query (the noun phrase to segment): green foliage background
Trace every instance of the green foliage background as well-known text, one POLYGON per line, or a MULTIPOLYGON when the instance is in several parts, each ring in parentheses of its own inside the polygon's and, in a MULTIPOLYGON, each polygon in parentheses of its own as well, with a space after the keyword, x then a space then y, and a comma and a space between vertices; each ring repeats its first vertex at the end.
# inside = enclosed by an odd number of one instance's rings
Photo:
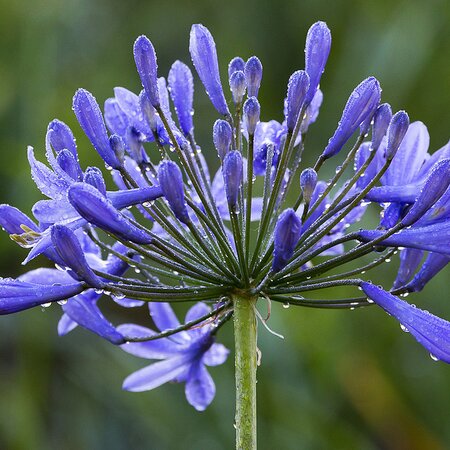
MULTIPOLYGON (((84 164, 99 164, 99 159, 77 125, 71 110, 71 98, 77 87, 85 87, 96 95, 101 104, 117 85, 140 90, 131 54, 132 43, 139 34, 147 34, 156 46, 161 74, 166 74, 175 58, 188 62, 188 36, 191 23, 201 22, 209 27, 216 39, 223 75, 231 57, 258 55, 265 66, 261 93, 262 119, 280 118, 288 76, 303 65, 304 40, 308 27, 316 20, 326 20, 333 33, 333 49, 322 84, 325 100, 318 123, 312 128, 305 153, 305 163, 313 161, 332 133, 350 90, 365 77, 373 73, 382 83, 384 101, 390 101, 394 110, 406 109, 413 120, 423 120, 430 130, 432 152, 447 143, 450 118, 449 0, 405 0, 393 1, 311 0, 185 1, 121 0, 0 0, 0 200, 28 210, 40 196, 30 179, 25 150, 30 143, 42 158, 46 125, 55 116, 72 126, 78 139, 80 157, 84 164)), ((263 355, 258 377, 260 449, 389 449, 428 450, 450 448, 450 367, 435 362, 383 312, 374 308, 349 312, 273 307, 270 326, 287 337, 283 342, 260 329, 259 345, 263 355)), ((217 450, 233 448, 234 385, 232 355, 226 365, 212 370, 217 387, 217 398, 205 413, 196 413, 185 401, 182 386, 167 385, 155 391, 138 394, 123 392, 120 388, 124 376, 146 364, 79 329, 64 338, 57 338, 56 326, 60 313, 55 305, 44 313, 39 309, 0 318, 0 449, 40 449, 202 449, 217 450)), ((411 302, 450 319, 448 269, 411 302)), ((210 131, 216 115, 196 80, 196 126, 198 140, 207 154, 213 144, 210 131)), ((0 276, 16 276, 24 270, 19 264, 26 254, 3 234, 0 244, 0 276)), ((388 285, 395 275, 395 261, 372 276, 388 285)), ((232 344, 230 326, 221 335, 223 342, 232 344)), ((147 321, 144 309, 134 312, 136 320, 147 321)), ((116 322, 127 320, 112 308, 110 313, 116 322)))

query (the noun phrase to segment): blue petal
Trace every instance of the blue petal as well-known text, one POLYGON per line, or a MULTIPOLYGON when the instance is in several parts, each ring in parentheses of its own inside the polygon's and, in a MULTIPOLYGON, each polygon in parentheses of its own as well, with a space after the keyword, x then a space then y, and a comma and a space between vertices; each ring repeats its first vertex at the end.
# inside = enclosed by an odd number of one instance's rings
POLYGON ((63 336, 67 334, 73 330, 79 325, 66 314, 63 314, 60 319, 58 323, 58 328, 57 326, 59 336, 63 336))
MULTIPOLYGON (((377 245, 381 245, 395 247, 406 247, 432 251, 450 256, 450 220, 439 222, 426 226, 418 227, 412 227, 403 230, 389 237, 377 245)), ((381 236, 386 232, 378 230, 363 230, 358 233, 360 241, 368 242, 381 236)))
MULTIPOLYGON (((159 330, 163 331, 176 328, 180 326, 180 323, 177 318, 172 308, 169 303, 161 302, 150 302, 149 305, 150 314, 154 323, 159 330)), ((181 344, 185 343, 190 341, 190 337, 186 331, 181 331, 181 332, 174 334, 171 339, 181 344)))
POLYGON ((28 158, 30 165, 32 178, 41 192, 48 197, 54 199, 60 199, 65 195, 70 185, 68 181, 59 177, 45 165, 35 159, 33 147, 28 147, 28 158))
POLYGON ((104 110, 105 121, 107 126, 111 132, 120 136, 124 138, 126 131, 130 125, 130 120, 126 113, 122 110, 116 98, 110 98, 105 101, 104 110))
POLYGON ((209 366, 217 366, 223 364, 226 360, 230 352, 224 345, 218 343, 214 343, 210 348, 204 355, 202 361, 205 364, 209 366))
POLYGON ((70 202, 83 218, 92 224, 104 230, 139 244, 147 244, 153 240, 147 233, 131 223, 117 210, 109 200, 102 196, 98 190, 91 186, 85 183, 76 183, 71 188, 68 194, 70 202))
POLYGON ((0 282, 0 315, 9 314, 27 309, 47 303, 63 300, 78 294, 85 289, 81 283, 70 284, 66 285, 46 285, 29 283, 18 280, 8 279, 2 279, 0 282))
POLYGON ((378 287, 369 283, 362 283, 361 286, 367 296, 400 322, 419 343, 423 346, 435 357, 445 362, 450 363, 450 323, 427 312, 413 306, 378 287))
POLYGON ((98 288, 102 288, 103 284, 99 277, 92 271, 87 262, 80 244, 74 233, 70 228, 60 225, 53 225, 51 232, 52 242, 57 252, 65 263, 79 278, 79 279, 84 281, 90 286, 98 288))
POLYGON ((190 354, 186 354, 175 357, 155 363, 148 366, 133 373, 124 380, 123 389, 134 392, 140 392, 153 389, 160 386, 165 383, 175 380, 178 376, 184 372, 189 364, 192 357, 190 354))
POLYGON ((189 372, 185 388, 185 392, 187 400, 197 411, 203 411, 207 408, 214 398, 216 390, 214 382, 212 378, 203 364, 199 362, 192 366, 189 372))
POLYGON ((67 303, 62 307, 65 313, 74 321, 81 326, 91 331, 101 337, 116 345, 124 344, 125 340, 124 336, 105 318, 96 304, 96 300, 99 295, 94 293, 92 298, 89 291, 86 294, 78 295, 76 297, 69 299, 67 303))
POLYGON ((31 221, 28 217, 18 209, 9 205, 5 204, 0 204, 0 225, 7 233, 12 234, 21 234, 25 231, 21 227, 22 224, 34 231, 38 231, 38 228, 35 223, 31 221))
POLYGON ((397 275, 393 285, 394 289, 404 286, 412 277, 415 271, 419 265, 424 253, 422 250, 410 249, 405 249, 400 252, 400 264, 397 275))
POLYGON ((406 286, 409 291, 421 291, 428 282, 450 262, 450 256, 442 255, 438 253, 430 253, 421 268, 417 273, 411 282, 406 286))
POLYGON ((426 126, 421 122, 413 122, 409 127, 407 132, 387 171, 381 180, 384 185, 406 185, 412 183, 415 179, 419 171, 427 156, 427 152, 429 145, 429 135, 426 126))
MULTIPOLYGON (((121 348, 126 352, 138 357, 148 359, 164 359, 175 356, 180 350, 179 345, 170 338, 161 338, 156 340, 140 342, 129 342, 122 345, 121 348)), ((128 338, 142 338, 157 335, 154 331, 144 327, 134 324, 123 324, 117 327, 118 331, 128 338)))
POLYGON ((428 176, 420 193, 411 208, 402 220, 402 223, 406 226, 413 224, 427 212, 443 195, 450 185, 450 158, 437 162, 428 176))

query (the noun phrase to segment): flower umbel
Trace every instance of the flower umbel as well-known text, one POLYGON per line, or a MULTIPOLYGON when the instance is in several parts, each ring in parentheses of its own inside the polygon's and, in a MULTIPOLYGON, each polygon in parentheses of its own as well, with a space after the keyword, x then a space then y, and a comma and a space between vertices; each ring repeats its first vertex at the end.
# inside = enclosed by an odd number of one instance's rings
POLYGON ((105 103, 103 114, 93 95, 82 88, 77 91, 72 105, 78 121, 118 187, 108 191, 100 168, 81 168, 72 130, 56 119, 48 127, 45 144, 48 166, 37 160, 31 147, 28 152, 32 178, 45 197, 31 208, 35 221, 10 205, 0 205, 0 224, 20 246, 31 249, 24 262, 43 254, 56 268, 32 270, 18 279, 0 279, 0 314, 7 314, 58 301, 64 313, 57 330, 63 335, 80 325, 137 357, 160 360, 127 377, 123 388, 132 391, 149 390, 169 381, 186 383, 186 400, 198 410, 204 410, 214 398, 215 385, 205 367, 224 364, 229 350, 214 341, 220 329, 234 314, 236 335, 237 404, 238 448, 255 449, 253 397, 256 367, 256 324, 258 299, 307 307, 352 309, 378 305, 410 331, 412 336, 439 360, 450 362, 450 323, 414 307, 397 297, 420 289, 450 261, 450 143, 430 155, 428 129, 420 122, 411 122, 404 110, 393 114, 389 103, 380 104, 382 88, 373 75, 359 83, 350 95, 334 133, 312 167, 302 167, 301 160, 308 128, 317 120, 323 96, 319 85, 331 47, 331 33, 324 22, 317 22, 307 34, 305 70, 296 70, 289 79, 281 120, 260 121, 261 106, 257 98, 262 86, 263 65, 257 57, 233 59, 229 65, 230 102, 226 98, 219 75, 219 64, 214 38, 204 25, 193 25, 189 45, 193 64, 217 113, 212 135, 221 168, 212 177, 194 134, 193 105, 193 77, 189 66, 176 60, 166 78, 159 77, 155 50, 148 37, 140 36, 134 44, 134 57, 143 91, 136 93, 119 86, 105 103), (116 326, 106 319, 96 302, 104 294, 124 308, 150 306, 149 328, 134 324, 116 326), (364 273, 385 262, 399 251, 400 267, 394 285, 383 288, 362 279, 364 273), (327 299, 307 298, 307 291, 353 286, 355 294, 352 298, 327 299), (355 229, 370 204, 381 209, 380 225, 374 229, 355 229), (331 181, 320 180, 322 166, 346 152, 331 181), (180 302, 197 302, 187 313, 184 325, 179 323, 170 305, 180 302))

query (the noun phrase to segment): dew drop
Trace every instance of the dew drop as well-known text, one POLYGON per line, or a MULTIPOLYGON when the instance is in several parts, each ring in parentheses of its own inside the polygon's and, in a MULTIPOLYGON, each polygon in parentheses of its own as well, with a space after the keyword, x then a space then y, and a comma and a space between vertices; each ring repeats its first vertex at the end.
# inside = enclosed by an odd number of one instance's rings
POLYGON ((439 358, 433 354, 431 352, 429 355, 433 361, 439 361, 439 358))
POLYGON ((66 299, 61 300, 57 301, 58 305, 63 306, 68 303, 67 302, 68 300, 66 299))
POLYGON ((290 306, 289 302, 285 302, 284 304, 283 302, 283 307, 284 309, 288 309, 290 306))
POLYGON ((408 333, 409 333, 409 329, 405 326, 406 325, 400 324, 400 327, 403 332, 408 333))

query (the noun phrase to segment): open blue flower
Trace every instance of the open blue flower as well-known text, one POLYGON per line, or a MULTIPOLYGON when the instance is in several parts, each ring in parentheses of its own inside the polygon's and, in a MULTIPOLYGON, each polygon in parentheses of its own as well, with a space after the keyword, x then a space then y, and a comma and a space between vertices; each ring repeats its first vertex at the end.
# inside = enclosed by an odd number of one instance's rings
MULTIPOLYGON (((215 366, 223 364, 227 358, 229 351, 221 344, 215 343, 215 339, 212 333, 214 329, 214 321, 207 323, 201 323, 194 328, 178 333, 167 338, 144 342, 130 342, 121 346, 123 350, 141 358, 161 360, 131 374, 125 380, 122 387, 126 390, 138 392, 153 389, 167 382, 185 383, 185 392, 188 402, 199 411, 203 411, 211 402, 215 395, 215 385, 205 366, 215 366)), ((151 303, 149 306, 152 319, 160 331, 164 331, 177 328, 180 324, 169 304, 165 303, 151 303)), ((153 336, 155 332, 147 328, 133 324, 125 324, 118 327, 118 331, 128 336, 138 337, 153 336)), ((186 314, 185 321, 189 322, 197 319, 207 314, 212 310, 204 303, 197 303, 186 314)))

